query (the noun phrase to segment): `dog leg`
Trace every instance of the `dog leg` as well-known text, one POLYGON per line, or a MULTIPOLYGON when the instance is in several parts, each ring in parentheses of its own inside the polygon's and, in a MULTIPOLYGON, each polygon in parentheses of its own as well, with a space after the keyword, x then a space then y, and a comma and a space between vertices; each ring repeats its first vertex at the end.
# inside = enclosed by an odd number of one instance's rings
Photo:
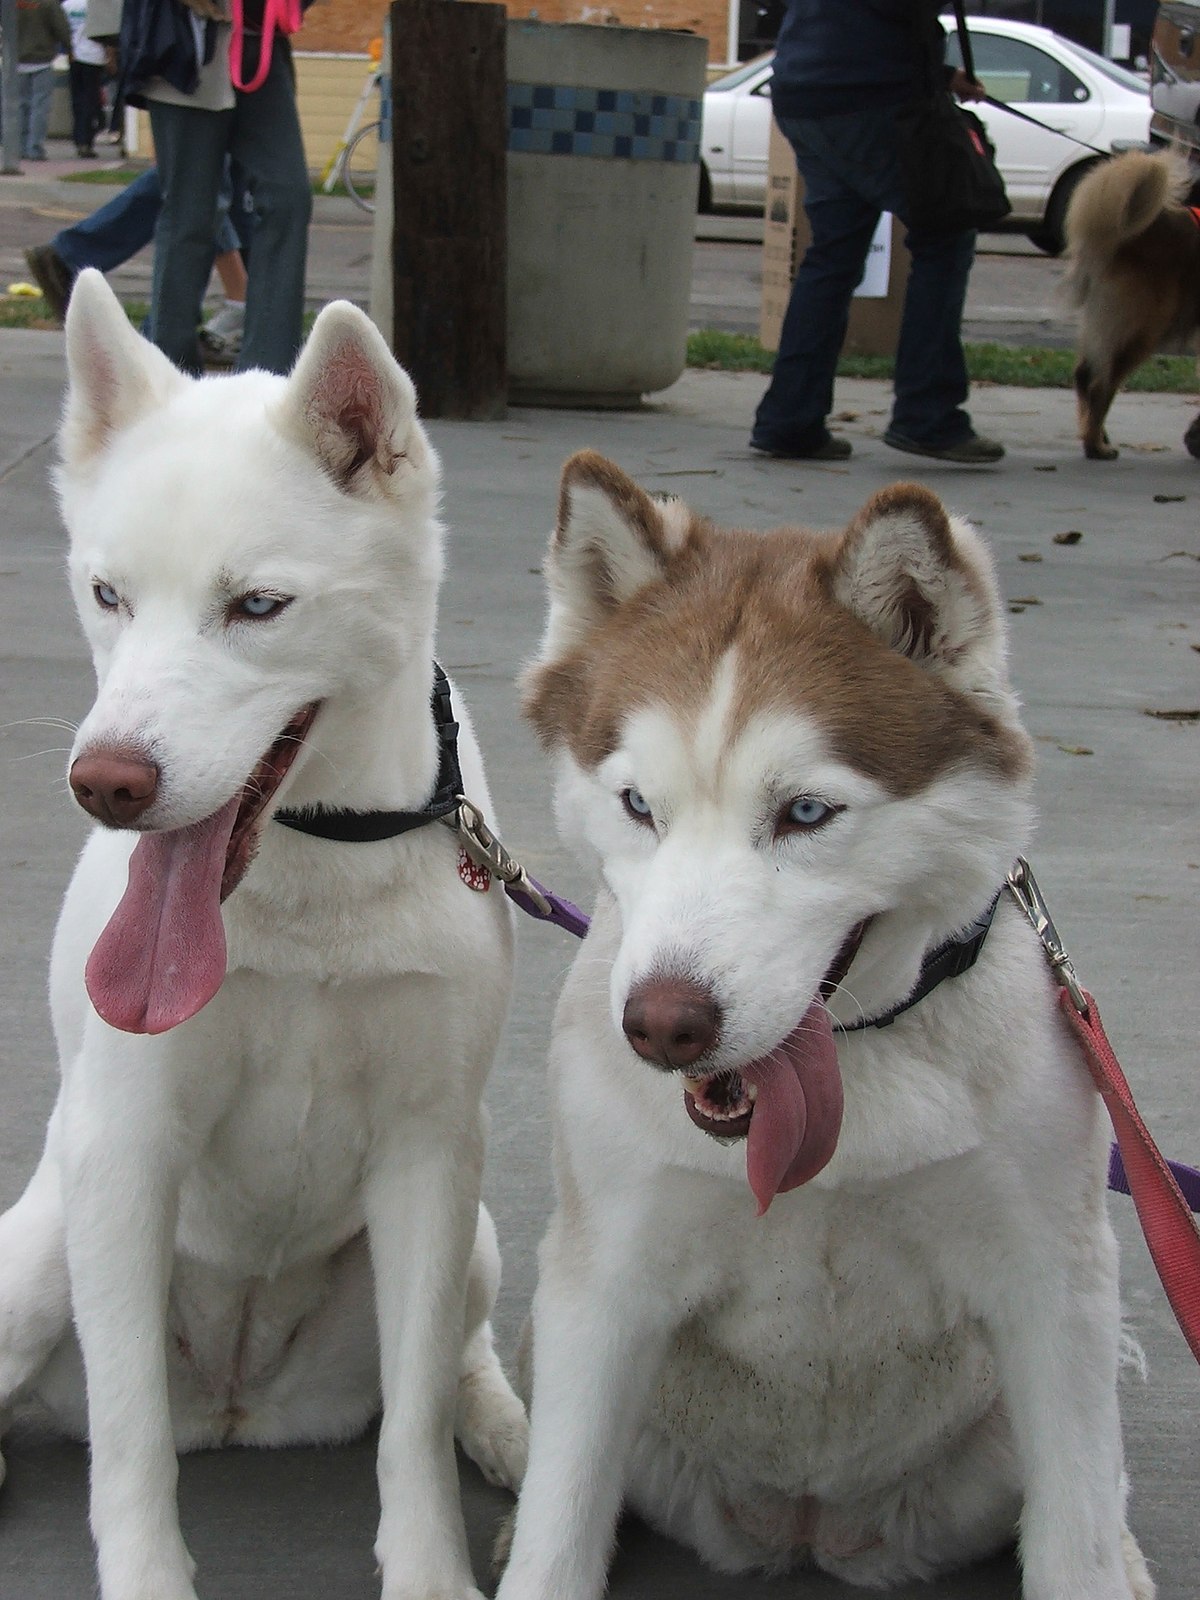
MULTIPOLYGON (((14 1398, 33 1381, 70 1324, 70 1293, 66 1256, 61 1181, 57 1158, 54 1152, 56 1117, 51 1124, 43 1157, 21 1198, 0 1219, 0 1419, 14 1398)), ((4 1461, 0 1454, 0 1483, 4 1476, 4 1461)))
POLYGON ((375 1551, 383 1571, 383 1600, 482 1600, 473 1582, 461 1510, 452 1424, 460 1373, 468 1268, 476 1224, 483 1151, 482 1118, 454 1104, 440 1108, 436 1127, 414 1114, 386 1125, 365 1190, 367 1223, 375 1280, 379 1323, 383 1411, 378 1460, 381 1516, 375 1551))
POLYGON ((541 1249, 539 1282, 533 1305, 533 1396, 530 1459, 521 1496, 510 1560, 496 1600, 596 1600, 603 1594, 614 1531, 625 1489, 628 1464, 677 1316, 675 1305, 658 1291, 662 1277, 637 1258, 628 1221, 617 1205, 605 1219, 605 1231, 582 1238, 557 1215, 541 1249))
POLYGON ((480 1206, 468 1280, 465 1342, 458 1391, 455 1432, 464 1450, 489 1481, 517 1491, 524 1474, 528 1447, 528 1424, 524 1406, 513 1391, 495 1353, 490 1318, 499 1287, 501 1263, 494 1225, 486 1208, 480 1206))
POLYGON ((1110 442, 1104 425, 1118 386, 1110 372, 1099 374, 1092 362, 1085 358, 1079 361, 1073 374, 1077 401, 1079 435, 1087 458, 1097 460, 1111 460, 1118 458, 1119 452, 1110 442))
POLYGON ((76 1325, 87 1377, 91 1470, 91 1513, 103 1600, 195 1600, 191 1562, 180 1532, 175 1497, 177 1465, 169 1407, 165 1331, 168 1291, 173 1258, 181 1154, 169 1088, 135 1057, 125 1071, 98 1071, 99 1082, 89 1080, 93 1060, 75 1067, 76 1094, 66 1096, 63 1139, 67 1247, 76 1325))
POLYGON ((1103 1213, 1086 1218, 1064 1197, 1062 1206, 1045 1202, 1018 1214, 1008 1205, 1007 1250, 996 1250, 984 1315, 994 1343, 1007 1411, 1012 1423, 1025 1494, 1020 1533, 1025 1600, 1129 1600, 1137 1593, 1126 1571, 1122 1446, 1117 1401, 1119 1318, 1116 1245, 1103 1213), (1010 1276, 1000 1268, 1000 1257, 1020 1265, 1019 1275, 1010 1276))

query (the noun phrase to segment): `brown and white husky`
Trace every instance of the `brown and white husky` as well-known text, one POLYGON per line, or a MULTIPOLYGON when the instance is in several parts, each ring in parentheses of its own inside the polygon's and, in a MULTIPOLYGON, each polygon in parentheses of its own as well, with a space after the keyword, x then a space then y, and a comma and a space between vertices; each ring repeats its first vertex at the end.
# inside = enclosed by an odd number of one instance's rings
POLYGON ((841 534, 722 532, 678 503, 654 501, 604 458, 584 453, 567 463, 548 566, 549 616, 540 658, 527 678, 527 713, 556 762, 559 823, 600 867, 598 913, 558 1005, 550 1062, 557 1192, 534 1304, 531 1455, 500 1600, 597 1600, 603 1591, 614 1526, 623 1501, 724 1571, 775 1571, 806 1561, 856 1584, 887 1586, 972 1562, 1020 1538, 1026 1600, 1148 1600, 1155 1590, 1127 1526, 1117 1385, 1120 1340, 1116 1247, 1105 1213, 1106 1118, 1059 1016, 1039 941, 1007 895, 1000 895, 979 959, 905 1009, 938 949, 986 916, 1030 830, 1031 748, 1008 676, 1002 608, 984 545, 925 488, 903 483, 875 495, 841 534))

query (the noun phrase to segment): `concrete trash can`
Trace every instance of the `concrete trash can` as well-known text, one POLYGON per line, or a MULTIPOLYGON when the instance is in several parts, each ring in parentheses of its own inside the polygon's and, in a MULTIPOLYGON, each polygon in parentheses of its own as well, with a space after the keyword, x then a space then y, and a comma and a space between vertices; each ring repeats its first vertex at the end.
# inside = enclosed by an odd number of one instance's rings
POLYGON ((507 23, 508 171, 507 325, 509 397, 513 403, 613 407, 637 405, 643 394, 670 386, 684 370, 699 167, 698 152, 708 44, 699 35, 591 24, 549 24, 515 19, 507 23))

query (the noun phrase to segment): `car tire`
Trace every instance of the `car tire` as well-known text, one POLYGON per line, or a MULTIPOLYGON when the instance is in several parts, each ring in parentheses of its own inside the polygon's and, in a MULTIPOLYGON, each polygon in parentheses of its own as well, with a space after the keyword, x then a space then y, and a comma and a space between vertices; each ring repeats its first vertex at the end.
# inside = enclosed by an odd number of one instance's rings
POLYGON ((1100 163, 1096 160, 1081 161, 1060 177, 1050 197, 1041 223, 1035 228, 1029 230, 1028 237, 1038 249, 1053 257, 1061 256, 1066 247, 1065 224, 1067 210, 1074 191, 1085 175, 1100 163))
POLYGON ((700 176, 697 208, 699 213, 706 214, 711 213, 713 208, 711 179, 707 167, 702 161, 700 165, 700 176))

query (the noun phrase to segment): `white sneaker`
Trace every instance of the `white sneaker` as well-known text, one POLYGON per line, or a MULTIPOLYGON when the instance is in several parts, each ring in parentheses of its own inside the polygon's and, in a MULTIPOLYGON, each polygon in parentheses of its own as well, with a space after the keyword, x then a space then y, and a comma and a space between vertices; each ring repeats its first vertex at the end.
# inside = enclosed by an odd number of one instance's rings
POLYGON ((220 364, 232 364, 240 353, 244 320, 244 306, 226 301, 199 330, 199 338, 203 352, 212 362, 220 364))

